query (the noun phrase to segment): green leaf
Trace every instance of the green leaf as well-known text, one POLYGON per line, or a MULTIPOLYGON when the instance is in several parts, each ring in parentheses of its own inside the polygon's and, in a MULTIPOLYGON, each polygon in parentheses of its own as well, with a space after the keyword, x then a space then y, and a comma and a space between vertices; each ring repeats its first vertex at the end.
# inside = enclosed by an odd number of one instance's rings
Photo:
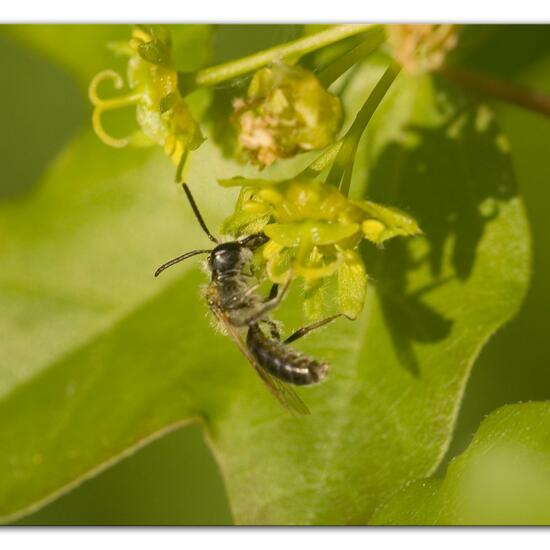
MULTIPOLYGON (((432 474, 447 449, 466 381, 476 356, 491 334, 517 311, 529 281, 529 234, 523 208, 515 187, 513 171, 503 136, 487 107, 471 103, 461 95, 427 79, 402 77, 373 121, 373 125, 361 149, 352 189, 357 198, 368 198, 410 212, 426 235, 419 238, 389 242, 385 250, 364 246, 367 271, 372 278, 365 309, 355 322, 338 321, 320 334, 313 334, 301 347, 313 355, 327 360, 333 365, 327 383, 303 393, 313 412, 311 419, 286 421, 262 420, 257 405, 234 406, 213 435, 217 459, 225 477, 235 517, 241 523, 313 524, 365 523, 377 505, 406 482, 432 474)), ((367 69, 359 73, 347 95, 348 105, 353 105, 352 94, 365 98, 367 82, 373 83, 382 71, 367 69)))
MULTIPOLYGON (((0 349, 0 429, 2 476, 0 495, 0 515, 8 515, 47 497, 155 434, 180 424, 183 420, 199 416, 200 408, 191 394, 203 395, 210 392, 195 391, 185 382, 179 387, 173 380, 186 372, 181 362, 200 354, 201 342, 189 341, 184 327, 188 323, 197 324, 197 330, 212 338, 198 291, 200 279, 196 271, 189 281, 173 287, 174 274, 154 280, 153 271, 158 265, 185 249, 204 246, 205 238, 185 202, 182 191, 172 184, 173 168, 161 154, 145 155, 142 150, 110 150, 89 133, 81 137, 56 161, 37 192, 25 202, 1 204, 0 299, 2 314, 0 329, 6 337, 0 349), (166 339, 165 346, 182 339, 192 350, 180 350, 170 359, 153 341, 159 336, 166 339), (164 320, 177 321, 177 327, 168 328, 164 320), (159 297, 172 288, 168 302, 159 297), (156 401, 162 393, 166 408, 156 401), (137 328, 144 331, 141 335, 131 332, 137 328), (153 362, 147 368, 142 359, 153 362)), ((188 177, 206 218, 212 220, 213 205, 204 198, 205 187, 218 191, 214 177, 216 152, 205 145, 188 177)), ((181 265, 180 275, 189 271, 194 264, 181 265)))
POLYGON ((274 223, 267 226, 264 229, 265 234, 271 239, 281 245, 290 247, 299 245, 301 240, 306 236, 310 239, 313 244, 321 246, 335 243, 351 236, 357 233, 360 225, 352 223, 345 224, 334 222, 333 223, 320 220, 314 220, 316 221, 289 223, 274 223))
MULTIPOLYGON (((547 313, 550 309, 550 233, 548 229, 548 206, 550 202, 550 164, 547 159, 546 145, 550 140, 550 125, 544 116, 506 104, 499 104, 497 114, 511 142, 511 148, 523 198, 527 209, 532 237, 533 274, 528 294, 519 313, 484 349, 473 373, 448 455, 453 456, 464 449, 472 434, 486 415, 500 406, 521 401, 550 399, 550 371, 548 367, 547 342, 548 338, 547 313)), ((535 52, 543 45, 550 52, 550 35, 546 27, 512 26, 507 28, 492 51, 502 52, 504 56, 514 51, 513 59, 520 61, 512 44, 531 47, 527 59, 537 59, 535 52)), ((550 90, 550 58, 547 54, 545 59, 534 62, 529 69, 518 74, 500 75, 505 78, 511 78, 535 90, 550 90)), ((482 68, 494 73, 502 63, 500 56, 490 55, 494 65, 482 68)), ((502 29, 498 26, 499 35, 502 29)))
POLYGON ((346 315, 354 319, 361 313, 364 303, 366 295, 368 280, 364 266, 359 256, 354 251, 345 251, 345 259, 339 267, 338 272, 338 299, 340 311, 346 315))
POLYGON ((376 524, 396 525, 548 525, 550 521, 550 440, 548 429, 550 418, 550 402, 533 402, 504 406, 493 413, 483 421, 467 450, 451 462, 444 478, 417 481, 401 491, 379 509, 371 521, 376 524))
MULTIPOLYGON (((0 330, 4 336, 0 351, 0 512, 5 518, 43 503, 160 434, 191 420, 200 421, 223 474, 235 520, 240 523, 365 523, 381 501, 408 481, 431 475, 446 450, 471 364, 488 337, 518 309, 528 282, 528 230, 509 159, 491 113, 423 80, 404 79, 373 120, 373 130, 363 146, 353 185, 356 197, 376 200, 412 213, 426 237, 390 242, 385 250, 363 247, 371 283, 365 308, 356 321, 339 320, 296 346, 333 366, 327 382, 300 392, 312 411, 310 418, 293 418, 272 398, 230 340, 212 329, 199 287, 205 280, 191 260, 156 280, 152 276, 155 267, 172 256, 207 244, 179 190, 170 184, 174 170, 163 156, 136 150, 110 151, 88 132, 78 139, 52 165, 35 192, 22 201, 0 204, 0 330)), ((231 211, 235 195, 217 185, 216 180, 244 174, 240 167, 223 159, 209 141, 192 155, 189 182, 212 229, 231 211)), ((379 69, 358 72, 345 97, 350 112, 362 101, 379 69)), ((299 327, 301 296, 293 296, 279 313, 286 322, 285 334, 299 327)))

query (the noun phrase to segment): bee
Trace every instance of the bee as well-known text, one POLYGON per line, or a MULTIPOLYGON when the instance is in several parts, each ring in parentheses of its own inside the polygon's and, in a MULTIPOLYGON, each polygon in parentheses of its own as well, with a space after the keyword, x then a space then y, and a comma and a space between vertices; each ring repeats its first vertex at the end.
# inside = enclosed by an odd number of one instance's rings
POLYGON ((221 242, 211 234, 187 185, 183 183, 183 188, 197 221, 209 239, 215 244, 214 248, 193 250, 177 257, 160 266, 155 273, 155 278, 168 268, 195 255, 208 254, 207 265, 212 278, 205 292, 207 303, 214 316, 232 339, 274 396, 290 411, 299 414, 309 414, 309 410, 290 385, 311 385, 322 381, 327 375, 329 365, 309 357, 291 348, 288 344, 341 316, 337 314, 301 328, 282 341, 276 324, 269 315, 282 301, 287 293, 290 283, 290 277, 281 290, 276 283, 272 286, 268 296, 264 298, 259 293, 260 282, 254 274, 253 265, 253 253, 270 239, 263 233, 256 233, 235 241, 221 242), (242 329, 246 330, 246 340, 241 335, 242 329))

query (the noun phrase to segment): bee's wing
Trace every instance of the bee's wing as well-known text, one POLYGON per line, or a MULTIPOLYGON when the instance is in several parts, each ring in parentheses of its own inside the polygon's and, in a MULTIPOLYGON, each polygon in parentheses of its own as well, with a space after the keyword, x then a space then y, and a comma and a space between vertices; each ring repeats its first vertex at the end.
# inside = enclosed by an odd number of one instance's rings
POLYGON ((259 365, 250 352, 235 328, 228 322, 222 311, 214 310, 214 314, 224 326, 228 334, 256 371, 264 383, 277 400, 288 410, 292 413, 300 415, 309 415, 310 412, 307 406, 293 389, 286 383, 272 376, 264 369, 259 365))
POLYGON ((278 400, 281 404, 291 412, 300 415, 307 415, 311 414, 307 406, 290 385, 275 377, 270 374, 253 360, 249 359, 251 363, 260 377, 271 392, 278 400))

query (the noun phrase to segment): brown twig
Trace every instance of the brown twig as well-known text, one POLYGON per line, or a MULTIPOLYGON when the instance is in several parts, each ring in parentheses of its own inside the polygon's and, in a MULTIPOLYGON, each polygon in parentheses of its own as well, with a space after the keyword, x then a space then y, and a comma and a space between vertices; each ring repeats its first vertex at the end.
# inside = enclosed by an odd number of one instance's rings
POLYGON ((459 68, 447 66, 442 66, 437 72, 452 81, 462 86, 472 90, 492 97, 498 100, 510 103, 544 115, 550 117, 550 96, 540 92, 506 81, 500 80, 492 76, 459 68))

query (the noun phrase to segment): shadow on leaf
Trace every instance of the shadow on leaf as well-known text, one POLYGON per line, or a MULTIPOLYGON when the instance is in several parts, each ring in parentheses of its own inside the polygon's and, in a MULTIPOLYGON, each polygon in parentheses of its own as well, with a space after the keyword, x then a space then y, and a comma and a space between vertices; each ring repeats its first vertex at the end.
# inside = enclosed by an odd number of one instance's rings
POLYGON ((431 307, 426 299, 430 292, 454 279, 464 281, 469 278, 475 265, 477 247, 488 222, 498 215, 500 203, 513 197, 515 193, 507 144, 489 108, 458 95, 445 82, 434 82, 438 101, 436 110, 424 113, 421 121, 416 120, 404 128, 404 142, 391 141, 386 145, 369 175, 368 195, 373 201, 405 207, 416 219, 425 234, 414 242, 392 241, 383 252, 370 249, 365 251, 367 265, 379 292, 384 315, 402 365, 415 375, 419 375, 419 366, 414 350, 413 342, 433 342, 446 338, 454 321, 431 307), (413 269, 429 269, 433 281, 416 289, 409 275, 413 269))

